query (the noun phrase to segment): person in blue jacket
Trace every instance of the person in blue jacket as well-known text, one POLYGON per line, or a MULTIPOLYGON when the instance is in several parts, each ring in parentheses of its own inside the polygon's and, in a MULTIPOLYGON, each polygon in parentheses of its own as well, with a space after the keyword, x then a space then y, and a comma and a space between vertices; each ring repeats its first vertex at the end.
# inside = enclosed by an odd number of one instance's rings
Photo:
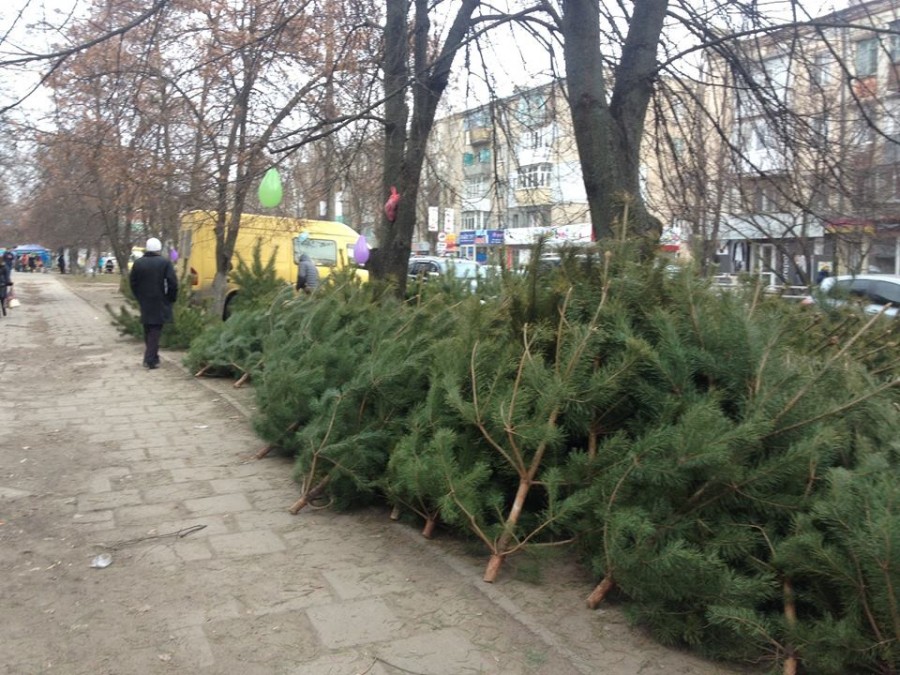
POLYGON ((141 321, 144 332, 145 348, 143 364, 146 368, 154 369, 159 366, 160 360, 158 351, 163 325, 173 321, 172 306, 177 299, 178 289, 178 282, 174 267, 169 259, 160 255, 162 246, 159 239, 152 237, 147 240, 144 255, 135 261, 129 275, 130 287, 140 307, 141 321))

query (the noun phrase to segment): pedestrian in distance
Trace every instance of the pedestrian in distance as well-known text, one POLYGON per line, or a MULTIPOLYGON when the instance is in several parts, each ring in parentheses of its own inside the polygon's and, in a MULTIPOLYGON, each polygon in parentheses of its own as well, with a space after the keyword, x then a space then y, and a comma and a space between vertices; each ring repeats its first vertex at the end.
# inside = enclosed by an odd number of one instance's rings
POLYGON ((27 264, 30 273, 35 273, 37 268, 37 256, 33 254, 28 256, 27 264))
POLYGON ((304 252, 300 254, 298 268, 298 275, 295 289, 309 295, 316 289, 319 283, 319 278, 318 271, 315 265, 309 257, 307 253, 304 252))
POLYGON ((64 253, 60 253, 57 259, 58 269, 59 267, 60 274, 65 274, 66 264, 65 257, 64 253))
POLYGON ((821 268, 818 272, 816 276, 816 280, 815 281, 816 285, 820 285, 824 280, 830 276, 830 270, 827 266, 821 268))
POLYGON ((159 366, 160 360, 158 351, 163 325, 173 321, 173 313, 172 306, 177 299, 178 289, 178 282, 174 267, 168 258, 161 256, 161 243, 159 239, 152 237, 147 240, 144 255, 135 261, 129 275, 130 287, 140 307, 141 322, 143 326, 145 346, 143 366, 152 370, 159 366))
POLYGON ((13 285, 11 278, 12 269, 7 263, 5 257, 0 259, 0 311, 2 311, 2 316, 6 316, 7 304, 11 289, 13 285))

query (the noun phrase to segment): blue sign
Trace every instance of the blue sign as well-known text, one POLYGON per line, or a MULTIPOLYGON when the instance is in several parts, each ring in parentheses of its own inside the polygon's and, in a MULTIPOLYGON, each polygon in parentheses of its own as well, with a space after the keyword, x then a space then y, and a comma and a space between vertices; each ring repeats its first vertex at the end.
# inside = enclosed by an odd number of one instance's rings
POLYGON ((503 245, 505 242, 504 234, 504 230, 487 230, 487 241, 488 245, 503 245))
POLYGON ((457 245, 473 245, 475 242, 475 238, 476 232, 473 230, 462 230, 459 234, 457 241, 457 245))

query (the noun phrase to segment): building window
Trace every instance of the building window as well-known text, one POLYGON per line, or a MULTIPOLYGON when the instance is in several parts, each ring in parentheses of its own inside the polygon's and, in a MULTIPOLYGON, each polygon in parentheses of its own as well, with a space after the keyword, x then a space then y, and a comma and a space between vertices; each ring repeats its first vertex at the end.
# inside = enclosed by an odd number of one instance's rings
POLYGON ((521 167, 517 176, 517 189, 523 189, 545 187, 549 186, 551 182, 552 168, 550 164, 540 164, 521 167))
POLYGON ((518 116, 520 123, 527 126, 531 126, 544 123, 547 118, 548 112, 548 98, 546 94, 542 93, 533 92, 520 96, 518 103, 518 116))
POLYGON ((831 55, 827 52, 820 52, 815 54, 811 68, 810 79, 815 88, 826 86, 829 82, 832 60, 831 55))
POLYGON ((786 57, 780 56, 779 57, 768 59, 763 63, 763 81, 774 97, 778 100, 783 102, 788 99, 790 82, 789 60, 786 57))
POLYGON ((879 43, 878 38, 872 38, 859 41, 856 44, 856 57, 855 61, 856 75, 860 79, 875 75, 877 71, 877 65, 878 47, 879 43))
POLYGON ((491 159, 491 152, 489 148, 483 148, 478 151, 478 162, 482 164, 490 163, 491 159))
POLYGON ((525 131, 523 135, 523 147, 526 149, 533 149, 549 147, 551 135, 549 127, 544 127, 525 131))
POLYGON ((490 118, 488 108, 483 108, 478 110, 472 111, 466 114, 464 121, 464 130, 467 130, 485 128, 490 126, 489 122, 490 118))
POLYGON ((462 222, 462 229, 467 230, 471 230, 486 229, 489 221, 490 212, 481 211, 464 211, 461 216, 462 222))
POLYGON ((890 36, 890 56, 892 64, 900 64, 900 21, 894 21, 889 24, 889 28, 892 32, 897 33, 890 36))
MULTIPOLYGON (((891 62, 889 70, 888 85, 892 91, 900 91, 900 35, 890 35, 889 51, 891 62)), ((900 21, 896 21, 889 24, 890 30, 900 33, 900 21)))
POLYGON ((850 135, 850 141, 857 151, 868 148, 875 141, 875 109, 870 105, 866 105, 859 109, 860 116, 851 122, 850 135))
POLYGON ((878 178, 877 193, 881 201, 890 202, 896 202, 900 201, 900 167, 895 165, 880 168, 878 172, 878 178))
POLYGON ((485 195, 485 183, 484 176, 480 175, 478 176, 471 176, 465 180, 464 189, 464 195, 466 199, 474 200, 483 198, 485 195))
POLYGON ((475 156, 472 152, 463 153, 463 166, 472 166, 475 160, 475 156))

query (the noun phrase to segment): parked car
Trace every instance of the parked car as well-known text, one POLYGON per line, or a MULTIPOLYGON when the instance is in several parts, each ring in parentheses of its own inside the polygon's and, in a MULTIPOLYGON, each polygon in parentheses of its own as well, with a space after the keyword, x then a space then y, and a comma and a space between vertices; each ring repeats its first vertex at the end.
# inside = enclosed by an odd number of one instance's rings
POLYGON ((825 278, 821 283, 817 292, 803 300, 802 304, 824 304, 834 307, 841 306, 854 301, 862 307, 863 311, 869 314, 876 314, 884 310, 884 316, 897 317, 900 306, 900 275, 876 274, 867 273, 856 275, 842 275, 825 278))
POLYGON ((470 290, 476 291, 481 280, 485 279, 490 271, 489 267, 468 259, 416 255, 409 258, 408 273, 411 281, 422 278, 426 280, 443 276, 453 277, 462 280, 468 280, 470 290))

